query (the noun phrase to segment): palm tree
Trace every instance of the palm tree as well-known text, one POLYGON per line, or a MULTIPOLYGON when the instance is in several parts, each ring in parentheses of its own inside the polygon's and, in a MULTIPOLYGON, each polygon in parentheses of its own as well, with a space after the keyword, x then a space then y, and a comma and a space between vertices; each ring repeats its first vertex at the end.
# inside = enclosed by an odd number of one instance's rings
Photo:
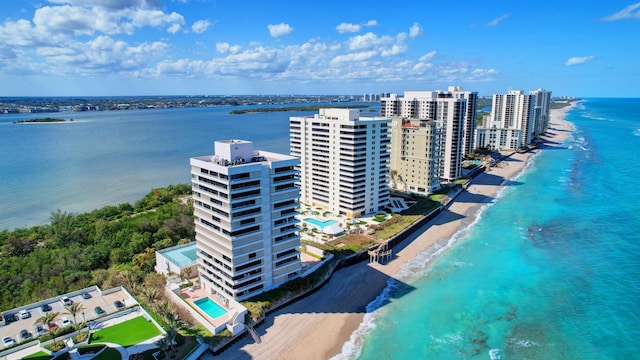
POLYGON ((166 354, 169 348, 169 343, 166 336, 156 342, 156 345, 166 354))
POLYGON ((176 346, 175 348, 176 342, 176 338, 178 334, 177 329, 177 328, 170 324, 168 330, 167 328, 167 333, 166 338, 168 343, 170 347, 173 351, 172 358, 175 357, 176 353, 176 346))
POLYGON ((191 268, 189 267, 185 267, 180 270, 180 276, 181 280, 186 281, 188 280, 191 274, 191 268))
POLYGON ((56 331, 52 331, 50 324, 51 323, 59 316, 59 312, 49 312, 47 313, 46 313, 41 317, 37 319, 36 323, 46 325, 49 331, 54 335, 53 337, 54 345, 56 342, 56 331))
POLYGON ((156 302, 160 297, 160 292, 158 289, 151 287, 144 287, 141 291, 141 295, 145 300, 148 304, 150 304, 155 307, 156 306, 154 306, 156 302))
POLYGON ((79 313, 84 311, 84 306, 80 303, 73 303, 72 305, 66 306, 65 307, 65 308, 69 314, 73 316, 74 326, 75 324, 76 330, 77 331, 79 331, 80 327, 76 320, 76 315, 79 313))

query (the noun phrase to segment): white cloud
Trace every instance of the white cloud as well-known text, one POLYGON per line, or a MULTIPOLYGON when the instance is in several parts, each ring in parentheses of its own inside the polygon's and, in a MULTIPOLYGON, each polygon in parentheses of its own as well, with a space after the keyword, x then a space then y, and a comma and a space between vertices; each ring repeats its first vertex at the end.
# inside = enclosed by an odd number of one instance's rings
MULTIPOLYGON (((184 17, 177 13, 167 13, 153 7, 154 2, 139 0, 67 0, 54 0, 63 5, 45 6, 34 11, 33 20, 0 21, 0 74, 20 74, 96 76, 100 75, 127 78, 156 78, 179 77, 184 78, 280 81, 303 84, 313 81, 341 83, 345 80, 377 82, 396 81, 412 82, 425 80, 458 82, 465 81, 489 81, 495 77, 495 70, 487 70, 475 65, 442 59, 433 51, 419 56, 411 55, 409 39, 422 33, 419 23, 413 24, 408 31, 382 35, 372 31, 362 34, 354 34, 341 41, 328 41, 318 37, 296 44, 266 46, 260 43, 249 41, 239 44, 222 41, 215 43, 215 52, 205 53, 206 43, 195 51, 184 50, 183 43, 161 31, 149 31, 144 36, 162 36, 169 40, 143 42, 140 37, 126 36, 145 28, 151 28, 175 33, 183 30, 192 36, 211 28, 209 20, 199 20, 187 27, 184 17)), ((272 37, 277 37, 292 33, 293 28, 286 23, 268 26, 272 37)), ((378 26, 377 20, 359 24, 345 24, 344 29, 359 27, 360 31, 367 27, 378 26)))
POLYGON ((176 33, 180 30, 181 26, 180 24, 175 24, 175 23, 173 24, 167 28, 167 32, 172 33, 170 34, 174 34, 176 33))
POLYGON ((593 56, 585 56, 583 57, 570 57, 565 63, 566 66, 570 66, 582 64, 586 63, 596 58, 593 56))
POLYGON ((369 27, 378 26, 378 24, 376 20, 370 20, 362 24, 358 24, 346 23, 344 22, 336 26, 336 30, 341 34, 346 33, 353 33, 361 31, 363 27, 369 27))
POLYGON ((118 10, 130 8, 152 8, 161 6, 161 0, 46 0, 50 3, 67 4, 75 6, 98 7, 113 10, 118 10))
POLYGON ((201 34, 208 30, 212 23, 208 20, 198 20, 192 25, 191 29, 194 33, 199 34, 201 34))
POLYGON ((372 58, 377 55, 377 51, 365 51, 367 52, 351 53, 352 54, 339 55, 332 59, 331 64, 335 64, 343 62, 351 62, 368 60, 372 58))
POLYGON ((232 46, 228 43, 227 42, 223 42, 221 43, 217 43, 216 46, 216 50, 220 53, 225 54, 229 53, 230 54, 235 54, 239 52, 240 52, 241 48, 239 45, 232 46))
POLYGON ((350 50, 359 50, 368 49, 381 46, 388 45, 393 43, 393 38, 389 36, 385 36, 379 37, 371 32, 369 32, 363 35, 358 35, 353 37, 348 40, 350 50))
POLYGON ((431 61, 436 55, 437 54, 436 51, 432 51, 428 53, 419 58, 419 61, 422 62, 431 61))
POLYGON ((625 8, 616 13, 605 17, 600 20, 604 21, 614 21, 628 19, 636 20, 640 20, 640 2, 633 4, 629 5, 625 8))
POLYGON ((494 19, 486 24, 486 27, 492 27, 497 25, 502 21, 509 17, 511 15, 509 14, 504 14, 494 19))
POLYGON ((416 22, 411 27, 409 32, 409 36, 412 38, 414 38, 423 34, 423 31, 420 25, 416 22))
POLYGON ((273 24, 267 25, 270 35, 275 38, 282 36, 291 34, 292 33, 294 29, 289 25, 284 23, 279 23, 281 24, 273 24))
POLYGON ((125 33, 131 35, 139 28, 147 26, 161 28, 166 26, 169 32, 176 29, 176 25, 181 25, 185 22, 183 16, 174 12, 169 15, 159 10, 138 8, 113 11, 108 9, 97 7, 92 8, 64 5, 55 7, 46 6, 36 10, 33 19, 33 23, 41 32, 53 35, 65 35, 69 36, 86 35, 91 35, 97 32, 110 35, 125 33))
POLYGON ((353 33, 358 32, 360 31, 362 27, 361 25, 346 23, 340 23, 336 28, 337 31, 342 34, 343 33, 353 33))

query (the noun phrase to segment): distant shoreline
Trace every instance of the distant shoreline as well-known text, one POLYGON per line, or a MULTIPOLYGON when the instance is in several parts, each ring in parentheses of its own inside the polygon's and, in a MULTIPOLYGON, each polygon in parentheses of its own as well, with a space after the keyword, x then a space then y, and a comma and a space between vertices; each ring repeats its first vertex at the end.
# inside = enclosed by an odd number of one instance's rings
MULTIPOLYGON (((257 113, 270 112, 277 112, 300 111, 317 111, 321 108, 327 108, 327 105, 319 106, 321 105, 311 105, 307 106, 297 106, 279 107, 263 108, 243 109, 233 110, 228 113, 234 115, 243 114, 257 113)), ((358 109, 369 108, 371 105, 352 105, 354 104, 346 105, 342 104, 336 105, 330 104, 332 105, 328 107, 337 108, 351 108, 358 109)))

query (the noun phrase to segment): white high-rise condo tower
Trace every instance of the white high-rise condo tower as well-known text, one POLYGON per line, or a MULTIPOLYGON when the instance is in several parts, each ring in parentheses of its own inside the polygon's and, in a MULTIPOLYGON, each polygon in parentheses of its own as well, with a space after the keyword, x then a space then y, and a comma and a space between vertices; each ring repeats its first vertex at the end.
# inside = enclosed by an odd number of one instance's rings
POLYGON ((531 144, 535 136, 536 124, 534 108, 536 95, 526 94, 520 90, 509 90, 508 94, 497 94, 493 95, 493 99, 491 115, 488 124, 484 124, 476 129, 476 146, 479 147, 493 149, 519 149, 524 148, 531 144))
POLYGON ((295 168, 300 161, 292 156, 262 151, 254 151, 252 142, 240 140, 227 140, 214 142, 214 155, 190 158, 195 221, 196 243, 199 260, 199 275, 203 288, 212 294, 241 301, 262 292, 278 286, 299 275, 301 268, 299 251, 300 239, 297 226, 299 191, 295 184, 298 172, 295 168))
POLYGON ((387 184, 389 172, 389 148, 390 140, 388 128, 391 120, 387 118, 375 117, 360 117, 359 109, 342 109, 329 108, 319 109, 319 113, 308 117, 290 117, 290 136, 291 155, 299 158, 301 201, 305 204, 324 207, 336 215, 340 214, 349 217, 357 217, 363 214, 373 213, 388 205, 390 191, 387 184))
POLYGON ((529 93, 535 96, 534 111, 534 133, 533 137, 536 139, 546 132, 548 127, 549 117, 551 102, 551 92, 543 89, 538 89, 529 93))

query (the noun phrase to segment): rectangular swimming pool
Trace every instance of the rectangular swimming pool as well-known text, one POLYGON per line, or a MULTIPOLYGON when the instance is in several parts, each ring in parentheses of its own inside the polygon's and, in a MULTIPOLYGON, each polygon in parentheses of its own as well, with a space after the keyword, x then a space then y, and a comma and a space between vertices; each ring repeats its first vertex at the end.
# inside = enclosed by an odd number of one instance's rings
POLYGON ((330 220, 322 221, 312 218, 305 218, 304 221, 310 224, 323 228, 330 225, 337 223, 338 222, 334 220, 330 220))
POLYGON ((160 253, 167 259, 172 263, 177 266, 182 267, 195 264, 198 258, 196 246, 196 242, 194 242, 185 246, 170 248, 165 250, 161 250, 160 253))
POLYGON ((213 319, 224 315, 228 312, 215 302, 208 297, 207 297, 194 301, 194 304, 210 317, 213 319))

